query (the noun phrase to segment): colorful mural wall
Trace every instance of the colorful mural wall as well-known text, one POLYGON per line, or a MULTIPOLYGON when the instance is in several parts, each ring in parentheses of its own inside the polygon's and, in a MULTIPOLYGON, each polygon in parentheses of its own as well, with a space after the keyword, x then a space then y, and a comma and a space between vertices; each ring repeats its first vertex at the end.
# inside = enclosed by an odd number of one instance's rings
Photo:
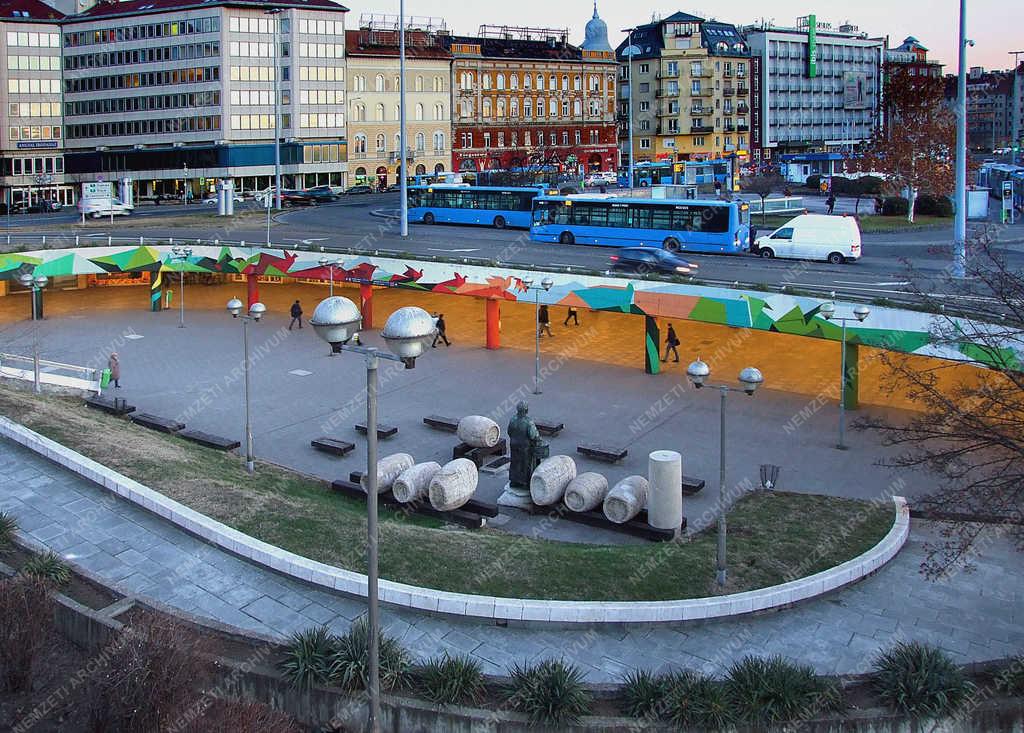
MULTIPOLYGON (((541 303, 693 321, 837 341, 841 340, 841 326, 820 316, 821 299, 698 285, 570 274, 543 273, 555 282, 550 291, 540 293, 541 303)), ((117 246, 0 254, 0 279, 12 279, 24 271, 51 276, 149 272, 157 299, 163 274, 178 271, 266 276, 322 281, 330 277, 329 269, 318 264, 323 253, 276 249, 194 246, 191 257, 183 261, 174 257, 170 247, 117 246)), ((336 255, 342 264, 335 271, 333 280, 497 300, 533 302, 534 295, 523 285, 523 278, 535 274, 525 270, 356 255, 336 255)), ((848 342, 895 351, 961 361, 979 358, 978 348, 969 343, 951 346, 931 344, 932 314, 874 306, 866 322, 847 325, 848 342)), ((1008 344, 1003 358, 1017 359, 1024 350, 1018 345, 1008 344)), ((835 303, 838 310, 849 312, 853 304, 835 303)))

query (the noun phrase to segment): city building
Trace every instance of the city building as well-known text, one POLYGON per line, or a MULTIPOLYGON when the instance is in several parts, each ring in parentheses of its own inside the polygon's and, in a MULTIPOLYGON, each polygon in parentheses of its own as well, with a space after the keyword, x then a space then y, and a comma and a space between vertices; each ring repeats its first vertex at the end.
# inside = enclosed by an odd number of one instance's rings
POLYGON ((933 94, 940 96, 943 88, 942 63, 928 59, 928 49, 912 36, 906 38, 901 45, 895 48, 887 48, 885 54, 883 103, 886 110, 882 120, 885 126, 899 124, 898 100, 919 100, 933 94))
MULTIPOLYGON (((1024 68, 1016 75, 1013 70, 987 71, 981 67, 970 67, 967 79, 967 136, 969 149, 988 152, 1007 147, 1012 144, 1014 132, 1014 111, 1016 106, 1018 121, 1021 113, 1021 84, 1020 73, 1024 73, 1024 68)), ((945 94, 948 105, 955 106, 957 94, 957 75, 946 75, 945 80, 945 94)))
POLYGON ((619 116, 623 163, 629 164, 629 102, 632 98, 633 128, 633 154, 637 162, 705 160, 738 156, 742 160, 747 157, 750 125, 750 50, 745 40, 733 25, 678 12, 664 19, 635 27, 617 48, 616 55, 620 65, 619 116), (626 52, 631 43, 635 51, 631 56, 626 52))
MULTIPOLYGON (((346 50, 349 82, 348 125, 350 172, 353 183, 384 187, 396 182, 402 165, 399 138, 400 119, 399 20, 397 16, 363 15, 359 29, 347 31, 346 50)), ((421 174, 447 172, 451 164, 451 101, 450 54, 445 43, 447 29, 442 19, 406 19, 405 42, 406 50, 405 91, 407 118, 407 160, 410 173, 421 174)))
POLYGON ((284 187, 305 187, 322 184, 345 185, 347 165, 345 102, 345 7, 329 0, 283 0, 262 4, 235 3, 228 0, 131 0, 97 3, 65 19, 62 26, 65 177, 70 182, 132 178, 137 196, 201 196, 213 191, 217 178, 234 178, 237 190, 263 189, 272 184, 274 173, 275 100, 280 106, 280 156, 284 187))
POLYGON ((587 26, 586 39, 581 48, 568 43, 568 30, 482 25, 477 36, 452 36, 448 38, 452 59, 451 75, 453 92, 452 163, 456 171, 508 170, 549 171, 615 171, 617 163, 615 113, 616 64, 605 25, 595 12, 587 26))
POLYGON ((798 19, 796 27, 780 27, 767 22, 741 28, 757 61, 759 93, 751 98, 759 128, 751 143, 754 161, 773 159, 781 155, 797 155, 807 173, 833 173, 844 157, 870 138, 885 116, 881 96, 886 43, 884 38, 871 38, 853 25, 845 24, 833 28, 831 24, 818 21, 814 15, 798 19))
POLYGON ((905 70, 908 75, 938 78, 942 77, 943 64, 938 61, 928 59, 928 49, 924 46, 915 37, 911 36, 906 38, 900 46, 893 48, 887 48, 885 52, 885 63, 887 71, 896 69, 905 70))
POLYGON ((6 61, 6 79, 0 88, 3 102, 0 112, 3 120, 2 177, 0 184, 4 190, 4 203, 15 208, 25 207, 42 199, 71 204, 75 196, 64 180, 64 130, 62 118, 60 22, 64 14, 37 0, 11 0, 0 5, 0 41, 6 61))

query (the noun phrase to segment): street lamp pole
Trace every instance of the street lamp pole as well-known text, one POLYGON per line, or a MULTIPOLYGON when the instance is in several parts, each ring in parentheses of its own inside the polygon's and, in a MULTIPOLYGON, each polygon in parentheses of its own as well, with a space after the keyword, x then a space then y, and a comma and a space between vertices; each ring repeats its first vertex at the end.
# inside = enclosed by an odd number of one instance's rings
POLYGON ((400 62, 400 83, 399 87, 400 99, 399 105, 400 109, 400 183, 399 187, 400 195, 400 236, 404 238, 408 237, 408 230, 407 161, 407 124, 405 75, 406 71, 406 57, 404 0, 400 0, 400 17, 399 40, 400 62))
MULTIPOLYGON (((264 11, 264 13, 270 15, 273 26, 273 82, 274 104, 274 145, 275 167, 275 192, 274 196, 275 208, 279 211, 282 207, 280 142, 281 132, 280 68, 279 60, 279 21, 278 17, 283 8, 272 8, 264 11)), ((269 210, 268 213, 268 234, 267 241, 269 247, 269 210)))
POLYGON ((240 318, 243 323, 243 347, 244 355, 243 364, 244 386, 245 421, 244 431, 245 437, 246 461, 246 470, 251 475, 254 471, 253 437, 251 427, 250 396, 250 367, 248 333, 248 324, 250 320, 258 322, 266 312, 266 307, 260 302, 253 303, 250 307, 247 315, 242 315, 243 306, 242 301, 233 297, 227 304, 227 309, 233 318, 240 318))
POLYGON ((966 39, 966 0, 960 0, 959 37, 959 58, 956 110, 955 197, 954 206, 955 210, 952 275, 956 278, 964 278, 966 274, 966 210, 967 122, 966 51, 968 43, 973 46, 973 42, 966 39))
POLYGON ((326 258, 322 258, 318 261, 321 267, 325 267, 329 269, 329 296, 334 297, 334 268, 340 264, 338 260, 330 261, 326 258))
POLYGON ((688 378, 695 388, 699 389, 706 386, 719 389, 720 395, 720 475, 719 508, 717 523, 716 578, 719 587, 725 586, 727 579, 727 564, 726 545, 727 535, 726 516, 727 512, 726 479, 726 400, 728 392, 743 392, 751 397, 764 380, 760 371, 753 367, 744 368, 737 377, 742 387, 734 387, 727 385, 710 385, 705 382, 710 376, 710 367, 699 358, 688 366, 687 371, 688 378))
POLYGON ((541 291, 549 291, 555 282, 550 278, 546 278, 542 280, 539 287, 533 287, 533 278, 524 278, 522 282, 527 291, 533 290, 535 294, 535 363, 534 386, 533 394, 541 395, 540 382, 540 333, 541 327, 539 319, 539 295, 541 291))
POLYGON ((18 281, 22 286, 30 289, 32 301, 33 345, 34 392, 37 394, 41 393, 41 382, 38 327, 37 300, 41 291, 47 284, 48 278, 43 275, 35 276, 26 272, 18 276, 18 281))
POLYGON ((846 387, 849 380, 846 361, 846 342, 847 336, 846 323, 852 321, 863 322, 868 316, 871 310, 865 305, 856 305, 853 310, 853 316, 839 317, 835 316, 835 306, 831 303, 825 303, 820 307, 820 312, 825 319, 831 321, 839 321, 842 325, 841 348, 841 372, 839 402, 839 421, 837 449, 845 450, 849 447, 845 445, 845 405, 846 387))
POLYGON ((184 314, 185 310, 185 282, 184 278, 185 270, 185 266, 192 254, 191 248, 183 248, 175 247, 171 249, 175 257, 181 264, 179 271, 180 277, 180 288, 179 309, 180 313, 179 324, 179 328, 185 328, 184 314))
POLYGON ((633 122, 633 101, 632 96, 633 85, 633 64, 634 48, 632 39, 635 28, 632 27, 622 30, 628 33, 626 52, 628 56, 627 66, 627 70, 628 91, 627 95, 628 115, 628 136, 627 145, 629 156, 628 172, 629 180, 628 186, 631 190, 634 186, 634 171, 633 122))

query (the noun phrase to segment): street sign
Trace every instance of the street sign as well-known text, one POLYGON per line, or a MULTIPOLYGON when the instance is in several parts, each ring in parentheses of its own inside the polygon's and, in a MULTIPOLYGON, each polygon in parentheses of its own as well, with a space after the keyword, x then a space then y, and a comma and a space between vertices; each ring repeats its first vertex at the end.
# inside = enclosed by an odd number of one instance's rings
POLYGON ((112 186, 111 182, 103 182, 102 180, 95 182, 86 182, 82 184, 82 199, 86 200, 95 199, 108 199, 112 197, 112 186))

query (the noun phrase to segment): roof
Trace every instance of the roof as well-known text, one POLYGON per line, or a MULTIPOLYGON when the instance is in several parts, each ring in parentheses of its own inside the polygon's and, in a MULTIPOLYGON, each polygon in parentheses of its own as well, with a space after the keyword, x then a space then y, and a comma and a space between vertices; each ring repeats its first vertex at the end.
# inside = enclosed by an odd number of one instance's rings
MULTIPOLYGON (((372 34, 363 28, 358 30, 345 30, 345 56, 364 57, 399 57, 398 31, 376 31, 372 34), (372 43, 370 39, 390 42, 372 43)), ((441 36, 434 36, 437 45, 426 45, 426 31, 408 30, 406 34, 406 57, 412 59, 449 59, 451 55, 441 36)))
POLYGON ((446 48, 450 49, 452 44, 480 45, 482 56, 486 58, 513 58, 576 61, 583 57, 580 48, 568 43, 563 44, 559 38, 552 44, 542 40, 505 39, 501 38, 462 36, 448 36, 446 40, 446 48))
POLYGON ((71 16, 71 20, 99 17, 119 16, 154 13, 172 10, 225 6, 262 9, 279 8, 295 8, 328 11, 348 12, 348 8, 331 0, 275 0, 271 1, 257 0, 126 0, 122 2, 101 2, 76 16, 71 16))
POLYGON ((659 21, 658 24, 670 22, 688 22, 697 23, 704 22, 704 19, 699 17, 682 12, 677 12, 659 21))
POLYGON ((745 39, 739 32, 735 25, 721 22, 711 21, 702 24, 702 45, 709 50, 710 55, 750 57, 750 49, 745 39), (727 50, 719 50, 715 47, 720 43, 725 43, 729 46, 727 50))
POLYGON ((64 14, 39 0, 5 0, 0 3, 0 18, 6 21, 18 21, 25 22, 55 20, 64 19, 64 14))
POLYGON ((616 48, 616 58, 620 61, 625 61, 628 57, 624 52, 631 38, 633 46, 638 46, 639 50, 633 58, 642 59, 657 58, 664 47, 662 34, 659 22, 635 27, 632 33, 628 35, 616 48))

